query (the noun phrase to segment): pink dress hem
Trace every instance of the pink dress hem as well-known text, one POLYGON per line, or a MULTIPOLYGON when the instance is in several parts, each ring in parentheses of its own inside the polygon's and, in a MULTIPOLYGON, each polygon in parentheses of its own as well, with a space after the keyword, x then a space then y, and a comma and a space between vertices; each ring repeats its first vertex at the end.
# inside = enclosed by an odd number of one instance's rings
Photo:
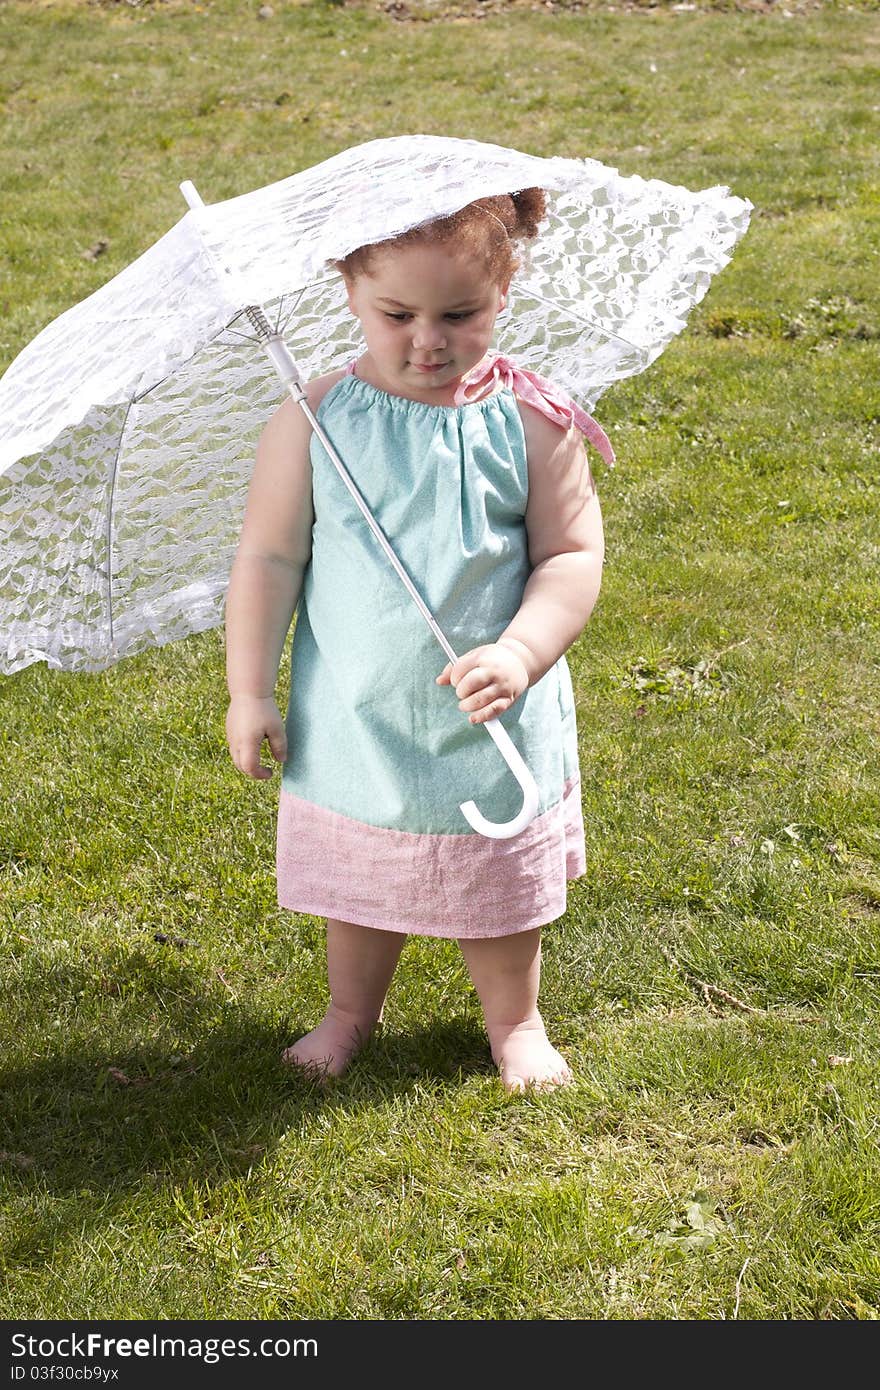
POLYGON ((567 881, 582 875, 587 867, 580 797, 580 777, 576 775, 566 782, 561 799, 512 840, 492 840, 477 834, 445 835, 412 833, 368 825, 281 791, 277 828, 277 882, 279 906, 299 912, 407 934, 459 939, 506 936, 547 924, 565 914, 567 881))

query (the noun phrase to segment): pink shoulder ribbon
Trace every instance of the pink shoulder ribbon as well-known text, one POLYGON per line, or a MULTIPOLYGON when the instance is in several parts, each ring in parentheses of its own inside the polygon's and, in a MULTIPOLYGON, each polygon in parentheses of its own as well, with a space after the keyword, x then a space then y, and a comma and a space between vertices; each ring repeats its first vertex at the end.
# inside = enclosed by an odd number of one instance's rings
POLYGON ((547 418, 567 430, 573 423, 599 453, 609 467, 614 467, 615 455, 609 439, 597 422, 547 380, 532 372, 518 366, 510 357, 500 354, 489 355, 462 377, 453 399, 458 406, 481 398, 489 387, 510 387, 519 399, 532 406, 547 418))

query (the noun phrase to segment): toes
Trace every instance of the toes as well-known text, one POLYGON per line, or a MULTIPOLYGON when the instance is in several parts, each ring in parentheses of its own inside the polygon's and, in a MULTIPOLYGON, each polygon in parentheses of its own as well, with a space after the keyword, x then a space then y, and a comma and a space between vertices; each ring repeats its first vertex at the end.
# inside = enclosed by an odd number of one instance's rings
POLYGON ((573 1074, 568 1066, 564 1065, 554 1073, 550 1079, 552 1085, 557 1086, 565 1086, 573 1081, 573 1074))
POLYGON ((501 1077, 506 1091, 510 1094, 519 1094, 531 1091, 536 1093, 547 1092, 570 1084, 573 1080, 573 1073, 566 1067, 549 1075, 531 1076, 527 1077, 516 1073, 501 1072, 501 1077))
POLYGON ((308 1079, 323 1084, 327 1082, 332 1074, 330 1070, 331 1058, 318 1059, 301 1058, 297 1055, 295 1045, 282 1052, 281 1062, 287 1067, 297 1071, 308 1079))
POLYGON ((510 1094, 524 1093, 527 1089, 530 1083, 523 1077, 515 1074, 510 1075, 502 1074, 502 1080, 506 1091, 510 1094))

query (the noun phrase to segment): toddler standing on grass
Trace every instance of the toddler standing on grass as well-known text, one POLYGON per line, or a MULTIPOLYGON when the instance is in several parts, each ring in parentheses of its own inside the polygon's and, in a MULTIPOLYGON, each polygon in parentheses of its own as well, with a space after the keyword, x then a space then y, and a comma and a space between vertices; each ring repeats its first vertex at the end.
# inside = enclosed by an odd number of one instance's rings
POLYGON ((508 1091, 565 1085, 572 1072, 548 1038, 538 1008, 542 928, 565 913, 567 881, 585 872, 574 701, 565 652, 583 630, 598 596, 603 556, 602 519, 581 436, 585 432, 607 458, 611 448, 598 426, 546 383, 489 349, 516 268, 515 243, 535 236, 546 207, 542 189, 479 200, 391 240, 361 247, 336 264, 367 347, 357 360, 308 384, 307 399, 460 659, 440 670, 435 639, 404 591, 302 411, 289 399, 271 417, 261 436, 226 604, 229 749, 236 768, 254 779, 272 776, 259 759, 263 739, 283 768, 277 831, 278 904, 326 918, 329 1007, 317 1027, 285 1050, 286 1062, 322 1076, 339 1075, 375 1028, 407 934, 457 939, 482 1005, 492 1055, 508 1091), (510 819, 523 795, 495 746, 477 727, 497 715, 535 776, 541 794, 537 817, 513 839, 488 839, 470 830, 458 807, 472 798, 491 821, 510 819), (280 657, 298 603, 286 722, 273 701, 280 657))

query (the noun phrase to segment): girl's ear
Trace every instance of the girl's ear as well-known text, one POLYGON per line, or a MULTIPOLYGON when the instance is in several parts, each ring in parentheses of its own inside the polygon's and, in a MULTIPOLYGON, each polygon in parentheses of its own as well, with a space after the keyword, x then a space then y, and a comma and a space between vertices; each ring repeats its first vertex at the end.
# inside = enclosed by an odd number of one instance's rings
POLYGON ((500 295, 499 312, 506 307, 509 290, 510 281, 498 287, 499 288, 500 295))

